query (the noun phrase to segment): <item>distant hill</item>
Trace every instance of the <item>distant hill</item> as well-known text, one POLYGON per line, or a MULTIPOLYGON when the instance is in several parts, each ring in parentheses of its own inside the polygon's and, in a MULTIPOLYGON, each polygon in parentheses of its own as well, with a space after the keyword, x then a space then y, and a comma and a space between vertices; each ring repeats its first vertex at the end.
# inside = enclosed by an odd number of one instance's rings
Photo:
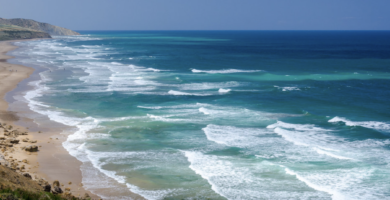
POLYGON ((3 40, 7 40, 24 39, 43 38, 51 38, 51 37, 48 33, 31 29, 21 27, 13 25, 8 25, 0 24, 0 41, 3 40))
POLYGON ((7 25, 13 25, 34 30, 48 33, 51 35, 80 35, 80 34, 74 31, 64 28, 57 26, 52 25, 47 23, 43 23, 28 19, 17 18, 15 19, 8 19, 0 18, 0 24, 7 25))

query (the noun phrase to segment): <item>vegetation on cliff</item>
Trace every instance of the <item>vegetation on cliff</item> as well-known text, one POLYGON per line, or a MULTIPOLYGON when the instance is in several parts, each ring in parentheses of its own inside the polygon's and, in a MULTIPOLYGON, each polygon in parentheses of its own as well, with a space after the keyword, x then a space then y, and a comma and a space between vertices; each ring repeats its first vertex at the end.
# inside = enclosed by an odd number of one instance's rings
POLYGON ((25 39, 42 38, 51 38, 51 37, 48 33, 34 30, 17 26, 13 25, 6 25, 0 24, 0 41, 3 40, 25 39))
POLYGON ((43 32, 49 33, 51 35, 80 35, 80 34, 76 32, 69 29, 64 28, 46 23, 43 23, 28 19, 23 19, 19 18, 13 19, 8 19, 0 18, 0 24, 7 25, 13 25, 38 31, 43 32))
POLYGON ((67 191, 63 193, 54 193, 45 189, 42 185, 43 181, 39 182, 32 180, 30 176, 20 174, 5 166, 0 166, 0 200, 61 200, 70 200, 91 199, 87 194, 84 198, 75 197, 69 192, 67 191))

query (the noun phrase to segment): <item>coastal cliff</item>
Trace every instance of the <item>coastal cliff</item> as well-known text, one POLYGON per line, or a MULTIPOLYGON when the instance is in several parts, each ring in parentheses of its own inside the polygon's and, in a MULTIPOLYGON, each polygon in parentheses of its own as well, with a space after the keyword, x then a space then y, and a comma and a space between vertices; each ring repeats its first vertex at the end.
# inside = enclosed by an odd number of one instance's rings
POLYGON ((38 31, 43 32, 45 32, 51 35, 63 35, 61 36, 68 35, 80 35, 80 33, 78 33, 69 29, 64 28, 46 23, 43 23, 28 19, 17 18, 15 19, 8 19, 0 18, 0 24, 7 25, 13 25, 38 31))
POLYGON ((33 29, 23 28, 18 26, 10 25, 4 25, 0 24, 0 41, 5 40, 24 39, 43 38, 51 38, 51 37, 48 33, 40 31, 32 30, 33 29))

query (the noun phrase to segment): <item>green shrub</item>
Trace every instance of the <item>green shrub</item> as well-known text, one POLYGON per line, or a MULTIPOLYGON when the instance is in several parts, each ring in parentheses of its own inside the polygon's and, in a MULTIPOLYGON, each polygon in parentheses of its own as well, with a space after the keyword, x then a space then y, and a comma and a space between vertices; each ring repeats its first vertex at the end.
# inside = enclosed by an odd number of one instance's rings
MULTIPOLYGON (((51 193, 47 192, 33 192, 21 189, 12 190, 11 188, 7 188, 3 189, 0 189, 0 200, 67 200, 59 195, 55 195, 51 193)), ((71 198, 74 200, 76 200, 76 198, 71 198)))

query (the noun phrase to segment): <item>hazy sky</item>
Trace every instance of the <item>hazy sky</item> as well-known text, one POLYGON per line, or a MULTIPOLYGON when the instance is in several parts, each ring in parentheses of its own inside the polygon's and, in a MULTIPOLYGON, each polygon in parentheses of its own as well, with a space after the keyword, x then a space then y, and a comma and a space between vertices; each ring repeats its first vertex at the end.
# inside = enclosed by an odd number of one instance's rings
POLYGON ((76 30, 390 30, 390 0, 65 0, 0 0, 0 18, 26 18, 48 23, 76 30))

